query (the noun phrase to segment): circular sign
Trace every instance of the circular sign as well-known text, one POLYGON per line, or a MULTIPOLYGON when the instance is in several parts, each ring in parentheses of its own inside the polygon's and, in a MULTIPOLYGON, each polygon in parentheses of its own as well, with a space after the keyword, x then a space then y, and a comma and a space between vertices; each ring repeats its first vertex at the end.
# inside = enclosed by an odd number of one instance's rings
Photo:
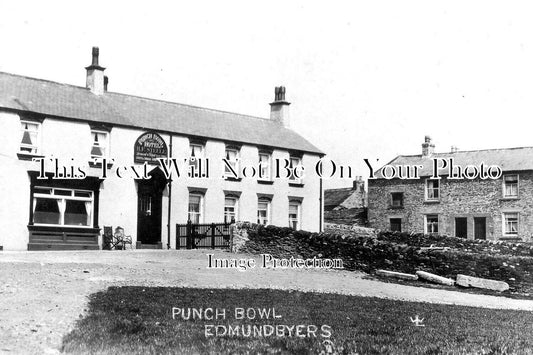
POLYGON ((167 158, 168 154, 168 151, 166 143, 160 135, 154 132, 148 132, 139 136, 136 141, 134 147, 134 163, 146 163, 155 165, 159 165, 158 158, 167 158))

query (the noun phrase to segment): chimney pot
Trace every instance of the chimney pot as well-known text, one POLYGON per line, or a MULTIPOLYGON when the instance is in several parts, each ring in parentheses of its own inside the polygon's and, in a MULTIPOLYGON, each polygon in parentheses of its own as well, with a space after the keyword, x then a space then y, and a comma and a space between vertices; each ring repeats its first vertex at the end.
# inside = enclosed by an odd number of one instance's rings
POLYGON ((271 109, 270 116, 271 120, 275 121, 281 124, 286 127, 289 127, 289 107, 290 103, 285 100, 286 87, 282 86, 278 86, 280 87, 275 87, 275 97, 274 102, 270 103, 271 109))
POLYGON ((92 47, 92 65, 94 66, 98 66, 99 52, 99 48, 97 47, 92 47))
POLYGON ((426 135, 424 141, 424 142, 422 145, 422 157, 430 157, 434 152, 435 145, 433 144, 430 136, 426 135))
POLYGON ((285 94, 286 90, 284 86, 278 86, 280 87, 275 87, 275 102, 280 101, 285 101, 285 94))

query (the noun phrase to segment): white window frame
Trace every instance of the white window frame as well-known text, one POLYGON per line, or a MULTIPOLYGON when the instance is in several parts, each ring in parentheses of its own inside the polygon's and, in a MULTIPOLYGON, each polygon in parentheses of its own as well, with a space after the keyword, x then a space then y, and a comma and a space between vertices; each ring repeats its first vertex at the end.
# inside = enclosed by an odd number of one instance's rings
MULTIPOLYGON (((199 197, 199 203, 198 222, 196 223, 200 224, 204 223, 204 195, 199 193, 197 193, 191 192, 193 193, 189 193, 188 202, 188 211, 187 220, 193 222, 191 223, 195 223, 191 218, 191 212, 189 209, 190 204, 191 200, 191 197, 199 197)), ((192 212, 193 213, 197 214, 195 213, 197 212, 192 212)))
POLYGON ((302 179, 300 178, 296 178, 294 175, 294 168, 302 165, 302 158, 298 156, 290 156, 289 159, 289 166, 291 169, 291 174, 289 177, 289 182, 292 183, 300 184, 302 183, 302 179))
POLYGON ((261 225, 267 225, 271 224, 271 202, 269 199, 263 198, 259 198, 258 200, 257 213, 257 223, 261 225), (261 219, 260 215, 260 211, 266 211, 266 217, 263 221, 267 223, 261 223, 263 222, 261 219), (260 204, 266 204, 266 209, 260 209, 260 204))
POLYGON ((425 200, 428 201, 440 201, 441 193, 441 186, 440 179, 426 179, 425 184, 425 200), (438 186, 436 189, 433 187, 431 188, 432 192, 431 194, 429 184, 431 182, 437 182, 438 186), (431 198, 430 195, 434 195, 434 193, 435 189, 437 192, 437 197, 432 196, 431 198))
POLYGON ((440 233, 440 219, 438 214, 426 214, 428 215, 424 215, 424 233, 427 234, 436 234, 440 233), (436 216, 437 220, 437 231, 429 231, 428 217, 434 217, 432 216, 436 216))
POLYGON ((110 144, 110 135, 108 131, 93 129, 91 129, 91 159, 100 158, 108 158, 109 156, 110 144), (104 135, 105 137, 105 145, 103 145, 99 140, 99 145, 100 149, 103 149, 104 153, 104 154, 100 156, 92 154, 92 150, 95 145, 94 144, 93 134, 97 134, 104 135))
POLYGON ((190 143, 189 146, 189 166, 194 166, 195 172, 198 173, 198 159, 203 159, 205 156, 205 145, 198 143, 190 143), (192 159, 193 147, 200 148, 200 152, 199 156, 194 156, 195 159, 193 163, 192 159))
POLYGON ((42 123, 34 121, 28 120, 20 120, 21 125, 20 127, 21 133, 21 138, 19 144, 19 153, 23 154, 34 155, 39 155, 41 152, 41 141, 42 127, 42 123), (36 140, 36 144, 32 145, 22 143, 23 136, 25 131, 24 125, 29 125, 27 124, 36 126, 36 131, 37 135, 36 140), (24 148, 29 148, 36 151, 29 152, 21 150, 24 148))
POLYGON ((301 201, 291 200, 293 201, 289 201, 288 218, 289 227, 293 229, 293 223, 295 219, 296 218, 291 218, 291 205, 296 206, 297 208, 296 226, 295 230, 300 230, 302 225, 301 220, 302 213, 301 211, 302 207, 302 203, 301 201))
MULTIPOLYGON (((240 153, 240 149, 233 147, 226 147, 224 155, 224 157, 233 168, 237 174, 237 178, 239 178, 239 171, 240 153), (229 156, 228 152, 234 152, 236 157, 232 160, 229 156)), ((226 167, 226 163, 224 163, 224 176, 227 178, 235 178, 235 176, 229 171, 227 165, 226 167)))
POLYGON ((60 219, 60 223, 58 224, 36 223, 32 221, 34 226, 43 226, 66 227, 88 228, 92 228, 94 223, 94 192, 89 190, 62 188, 55 188, 43 186, 34 186, 34 191, 38 189, 49 190, 50 194, 44 193, 34 192, 32 197, 33 199, 33 221, 35 218, 35 210, 38 198, 51 199, 61 201, 64 206, 63 211, 59 207, 60 219), (65 224, 66 202, 68 200, 73 200, 78 201, 91 202, 90 220, 88 225, 69 225, 65 224), (75 196, 76 193, 89 193, 91 197, 85 197, 75 196), (62 195, 57 193, 60 191, 64 192, 69 191, 71 195, 62 195))
POLYGON ((505 198, 518 198, 519 196, 519 174, 505 174, 507 175, 503 175, 503 184, 502 182, 503 196, 505 198), (516 176, 516 194, 507 194, 507 188, 506 190, 507 185, 506 180, 507 177, 513 177, 511 176, 516 176))
POLYGON ((259 157, 259 172, 264 172, 262 178, 260 173, 258 179, 264 181, 271 181, 271 177, 272 175, 271 171, 272 161, 272 154, 267 152, 264 152, 260 151, 258 155, 259 157), (261 158, 262 156, 267 158, 266 161, 266 168, 264 162, 261 158))
POLYGON ((239 197, 232 195, 226 195, 224 201, 224 222, 227 223, 231 223, 232 219, 231 218, 227 219, 227 213, 226 208, 229 207, 233 207, 234 209, 233 213, 234 219, 234 221, 238 221, 239 215, 239 197), (232 206, 227 204, 227 200, 234 200, 234 205, 232 206))
POLYGON ((502 215, 502 234, 505 236, 518 236, 519 232, 520 222, 520 213, 518 212, 503 212, 502 215), (508 232, 507 228, 508 218, 509 215, 516 215, 516 232, 508 232))

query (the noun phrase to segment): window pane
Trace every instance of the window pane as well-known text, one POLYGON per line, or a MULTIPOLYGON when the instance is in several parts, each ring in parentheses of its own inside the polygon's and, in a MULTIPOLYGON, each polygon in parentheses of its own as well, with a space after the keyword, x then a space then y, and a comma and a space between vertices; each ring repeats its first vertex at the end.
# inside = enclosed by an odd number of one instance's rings
MULTIPOLYGON (((301 164, 299 158, 295 158, 291 157, 290 160, 290 167, 291 169, 295 168, 301 164)), ((292 180, 300 180, 295 177, 294 173, 292 173, 289 179, 292 180)), ((293 170, 292 170, 293 172, 295 171, 293 170)))
POLYGON ((108 133, 104 132, 97 132, 93 131, 92 133, 91 131, 92 137, 92 141, 91 156, 94 157, 105 157, 106 155, 107 145, 107 137, 108 133))
POLYGON ((51 191, 53 191, 49 188, 38 188, 36 187, 34 191, 34 193, 43 194, 51 194, 51 191))
POLYGON ((190 145, 190 154, 189 165, 191 165, 195 167, 195 174, 197 169, 199 169, 199 159, 202 159, 203 155, 203 146, 199 145, 190 145))
POLYGON ((37 153, 38 135, 39 129, 39 125, 35 123, 27 122, 21 122, 21 136, 20 151, 35 154, 37 153))
POLYGON ((193 223, 201 223, 201 196, 197 195, 190 195, 189 198, 188 219, 189 220, 193 223))
POLYGON ((391 218, 390 221, 390 230, 392 231, 396 231, 401 232, 401 219, 399 218, 391 218))
POLYGON ((58 203, 58 200, 55 199, 37 198, 35 200, 35 206, 33 220, 34 223, 49 224, 60 224, 60 215, 58 203))
POLYGON ((237 199, 233 198, 226 198, 225 200, 224 215, 224 221, 225 223, 229 223, 237 219, 236 212, 237 199))
POLYGON ((401 193, 392 193, 392 206, 399 207, 401 207, 403 204, 403 194, 401 193))
POLYGON ((77 197, 83 197, 90 198, 92 195, 92 193, 90 192, 79 191, 75 191, 74 195, 77 197))
POLYGON ((506 182, 514 183, 518 182, 518 175, 506 175, 504 178, 506 182))
POLYGON ((434 215, 430 215, 426 216, 426 229, 428 234, 431 233, 438 233, 438 216, 434 215))
POLYGON ((260 224, 265 225, 269 223, 268 219, 269 207, 269 202, 267 201, 259 201, 258 204, 258 219, 257 223, 260 224))
POLYGON ((270 179, 270 155, 266 154, 261 154, 259 155, 260 169, 260 178, 263 179, 270 179))
POLYGON ((426 191, 427 199, 438 199, 439 197, 439 181, 437 180, 427 180, 426 185, 426 191))
MULTIPOLYGON (((238 151, 231 149, 226 149, 226 154, 225 158, 228 162, 228 163, 235 171, 237 174, 237 162, 236 160, 238 156, 238 151)), ((231 176, 235 175, 233 173, 228 166, 224 162, 225 172, 226 174, 231 176)))
POLYGON ((89 217, 90 217, 89 213, 92 209, 92 203, 87 201, 66 200, 66 204, 64 221, 65 225, 69 225, 88 226, 90 222, 89 217))
POLYGON ((289 206, 289 216, 288 214, 289 220, 289 227, 295 229, 299 229, 299 209, 300 205, 295 203, 290 203, 289 206))

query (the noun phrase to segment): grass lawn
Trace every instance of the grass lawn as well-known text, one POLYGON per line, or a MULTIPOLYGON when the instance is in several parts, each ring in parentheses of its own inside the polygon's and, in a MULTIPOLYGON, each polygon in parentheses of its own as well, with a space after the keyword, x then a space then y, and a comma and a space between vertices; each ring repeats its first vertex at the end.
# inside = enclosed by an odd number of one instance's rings
POLYGON ((67 353, 144 354, 248 354, 303 354, 314 353, 372 354, 533 354, 533 312, 494 310, 468 307, 406 302, 362 297, 264 289, 256 290, 126 287, 113 287, 91 296, 87 315, 78 321, 76 328, 63 338, 63 351, 67 353), (255 319, 236 319, 235 308, 255 308, 247 314, 252 318, 255 311, 255 319), (188 308, 202 309, 202 319, 197 319, 199 314, 188 314, 188 308), (423 326, 417 327, 409 318, 424 318, 423 326), (214 309, 218 309, 218 319, 207 320, 203 317, 216 318, 214 309), (263 309, 263 319, 259 319, 259 309, 263 309), (212 308, 213 312, 204 310, 212 308), (218 329, 219 336, 214 335, 218 329))

